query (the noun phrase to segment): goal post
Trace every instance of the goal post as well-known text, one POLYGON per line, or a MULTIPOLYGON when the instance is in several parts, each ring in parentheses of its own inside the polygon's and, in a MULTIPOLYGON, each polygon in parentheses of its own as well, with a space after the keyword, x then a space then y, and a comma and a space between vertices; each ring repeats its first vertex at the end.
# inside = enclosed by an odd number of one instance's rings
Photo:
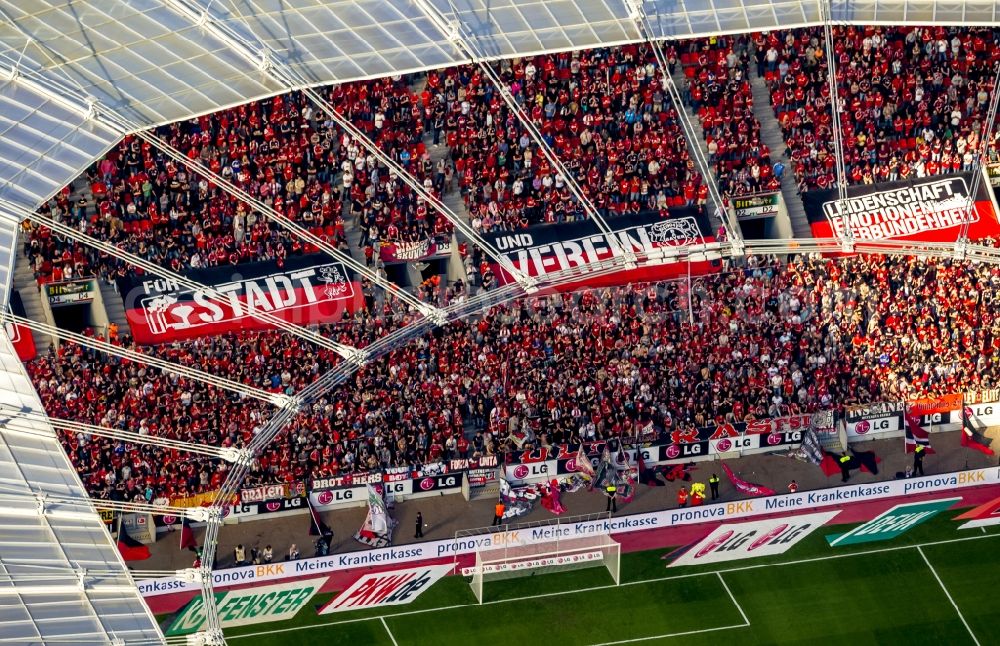
POLYGON ((592 535, 526 544, 480 549, 475 552, 475 564, 464 573, 471 574, 470 586, 478 602, 483 603, 485 584, 490 581, 596 567, 606 567, 616 586, 620 584, 620 544, 607 534, 592 535))

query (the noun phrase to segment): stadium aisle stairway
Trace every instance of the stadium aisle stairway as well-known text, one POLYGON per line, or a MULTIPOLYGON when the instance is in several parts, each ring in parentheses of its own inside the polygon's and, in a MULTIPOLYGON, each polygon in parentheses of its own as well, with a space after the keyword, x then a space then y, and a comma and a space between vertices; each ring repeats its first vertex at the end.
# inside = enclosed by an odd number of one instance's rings
MULTIPOLYGON (((694 114, 686 104, 679 112, 683 114, 683 118, 687 119, 698 137, 697 145, 701 147, 702 154, 708 159, 708 144, 705 137, 704 129, 699 119, 694 114)), ((683 66, 678 65, 671 77, 679 92, 683 94, 683 90, 686 80, 683 66)), ((713 231, 718 231, 722 226, 721 220, 710 210, 709 216, 713 231)), ((711 178, 718 184, 718 177, 711 178)), ((694 142, 688 142, 689 146, 694 145, 694 142)))
POLYGON ((773 160, 781 159, 786 168, 781 184, 782 195, 786 205, 795 238, 808 240, 812 235, 796 185, 790 159, 784 152, 787 147, 770 103, 770 96, 763 79, 751 71, 751 83, 754 105, 754 113, 761 126, 761 138, 771 151, 773 160))

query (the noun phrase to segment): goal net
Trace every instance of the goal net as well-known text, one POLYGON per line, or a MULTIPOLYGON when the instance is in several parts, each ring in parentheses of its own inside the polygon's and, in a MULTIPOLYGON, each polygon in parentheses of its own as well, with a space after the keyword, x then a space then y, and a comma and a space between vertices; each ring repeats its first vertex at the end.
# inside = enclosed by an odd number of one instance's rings
POLYGON ((462 572, 471 576, 471 587, 479 603, 483 604, 483 592, 485 583, 496 580, 521 577, 594 567, 606 567, 616 586, 620 581, 620 545, 606 534, 567 538, 524 545, 513 545, 477 550, 475 565, 462 572))

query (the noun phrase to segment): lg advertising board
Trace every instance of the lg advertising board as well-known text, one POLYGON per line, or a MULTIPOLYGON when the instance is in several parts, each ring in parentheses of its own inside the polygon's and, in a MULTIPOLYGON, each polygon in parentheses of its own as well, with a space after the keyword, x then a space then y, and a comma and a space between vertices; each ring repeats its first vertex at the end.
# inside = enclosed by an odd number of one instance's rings
POLYGON ((975 208, 970 211, 967 206, 970 195, 971 172, 953 175, 941 175, 895 182, 847 187, 847 200, 839 203, 837 191, 832 189, 812 191, 802 194, 803 202, 813 235, 817 238, 841 237, 848 230, 858 243, 885 240, 913 240, 933 242, 955 242, 964 225, 968 223, 968 239, 974 240, 997 235, 1000 231, 987 188, 981 183, 974 200, 975 208))
POLYGON ((186 278, 209 286, 223 297, 222 301, 213 300, 205 290, 193 290, 170 280, 128 277, 117 280, 119 291, 122 295, 130 328, 137 342, 151 344, 245 330, 269 329, 273 326, 254 315, 263 311, 289 322, 305 325, 337 322, 347 312, 352 312, 363 306, 364 298, 359 285, 343 264, 334 262, 321 253, 288 258, 280 264, 274 261, 192 270, 184 273, 186 278))
MULTIPOLYGON (((848 441, 861 441, 873 439, 886 434, 902 434, 906 415, 917 415, 921 428, 948 431, 961 429, 963 394, 949 394, 936 397, 908 401, 880 402, 856 406, 847 406, 844 417, 848 441)), ((975 405, 974 414, 974 421, 978 413, 984 415, 979 421, 992 420, 993 408, 991 404, 975 405)))
MULTIPOLYGON (((327 581, 327 577, 214 593, 219 616, 223 628, 278 621, 291 618, 308 603, 327 581)), ((206 621, 203 598, 199 595, 193 599, 175 618, 165 633, 167 637, 194 633, 203 629, 206 621)))
POLYGON ((317 612, 321 615, 366 608, 380 608, 388 606, 409 604, 433 584, 451 572, 454 566, 445 564, 390 571, 364 575, 317 612))
POLYGON ((669 567, 714 563, 782 554, 814 531, 828 522, 838 514, 840 510, 745 523, 721 525, 671 563, 669 567))
MULTIPOLYGON (((689 263, 678 261, 682 247, 702 246, 690 263, 691 274, 702 275, 720 270, 718 245, 707 219, 699 207, 672 208, 666 218, 656 211, 608 218, 611 236, 605 234, 593 220, 535 226, 515 232, 488 233, 483 235, 515 268, 532 277, 544 277, 548 274, 576 268, 581 269, 582 279, 559 287, 560 291, 571 291, 576 288, 618 285, 675 278, 688 273, 689 263), (649 254, 654 252, 663 253, 663 262, 640 262, 637 269, 624 269, 588 278, 588 266, 626 253, 649 254)), ((490 267, 502 285, 514 281, 509 272, 495 264, 490 267)))
MULTIPOLYGON (((436 492, 456 492, 461 489, 463 474, 458 472, 430 475, 420 475, 416 477, 397 480, 380 479, 374 484, 375 488, 395 497, 436 492)), ((367 483, 355 486, 353 482, 341 486, 311 491, 308 496, 312 506, 322 511, 344 506, 361 504, 367 501, 367 483)))

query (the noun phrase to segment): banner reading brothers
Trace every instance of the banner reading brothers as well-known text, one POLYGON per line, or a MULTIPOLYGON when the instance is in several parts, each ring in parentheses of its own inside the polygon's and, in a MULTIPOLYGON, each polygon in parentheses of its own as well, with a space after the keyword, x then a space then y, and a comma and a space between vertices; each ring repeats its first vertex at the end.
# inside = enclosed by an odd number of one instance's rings
MULTIPOLYGON (((496 232, 483 235, 517 268, 535 278, 572 268, 581 268, 581 280, 559 286, 560 291, 569 291, 581 287, 610 286, 675 278, 688 272, 687 256, 680 262, 678 256, 681 248, 693 245, 700 247, 692 256, 691 274, 700 275, 720 271, 718 246, 707 219, 699 207, 683 207, 670 210, 668 218, 655 211, 609 218, 607 222, 622 249, 640 256, 637 269, 623 269, 596 277, 586 275, 592 272, 587 266, 621 254, 612 240, 590 219, 578 222, 539 225, 512 232, 496 232), (668 252, 663 262, 648 262, 641 260, 642 255, 659 249, 668 252)), ((501 285, 514 281, 507 271, 493 263, 491 268, 501 285)))
POLYGON ((966 212, 972 176, 971 173, 944 175, 878 184, 847 187, 847 201, 837 204, 837 191, 832 189, 806 192, 801 196, 813 235, 816 239, 842 236, 848 221, 855 241, 862 242, 892 239, 934 242, 954 242, 960 234, 962 225, 968 220, 968 238, 974 241, 985 237, 1000 235, 1000 230, 985 183, 980 183, 975 200, 975 212, 966 212))
POLYGON ((211 287, 226 299, 221 303, 211 299, 204 290, 193 290, 179 285, 174 281, 128 277, 117 280, 132 333, 138 343, 151 344, 245 330, 267 329, 274 326, 253 316, 254 312, 269 312, 287 321, 304 325, 336 322, 347 312, 353 312, 365 305, 359 284, 343 265, 322 254, 289 257, 280 265, 274 261, 191 270, 184 273, 185 277, 211 287))

